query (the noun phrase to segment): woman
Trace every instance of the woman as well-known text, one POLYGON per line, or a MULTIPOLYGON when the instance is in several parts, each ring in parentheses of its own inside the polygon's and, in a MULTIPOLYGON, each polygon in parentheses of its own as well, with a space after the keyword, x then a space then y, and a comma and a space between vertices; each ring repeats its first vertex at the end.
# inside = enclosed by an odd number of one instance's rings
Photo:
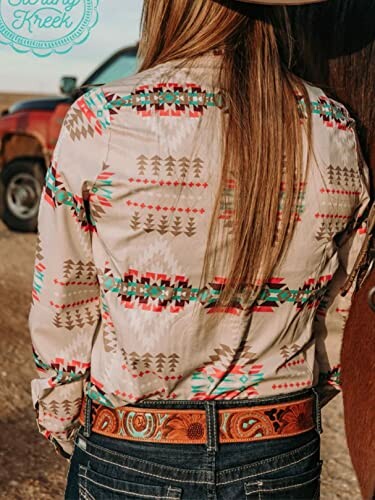
POLYGON ((342 259, 343 281, 351 270, 366 233, 365 212, 369 202, 368 169, 360 162, 354 123, 345 108, 290 72, 289 24, 283 8, 248 5, 231 1, 145 0, 142 29, 139 74, 87 92, 70 107, 47 176, 39 217, 39 239, 30 327, 40 379, 33 381, 33 396, 40 429, 70 461, 66 498, 281 498, 319 498, 320 454, 320 420, 318 391, 324 398, 338 381, 339 345, 327 352, 327 345, 344 326, 352 296, 339 296, 336 272, 342 259), (336 305, 324 318, 314 321, 328 290, 336 305), (342 174, 348 187, 342 195, 342 174))

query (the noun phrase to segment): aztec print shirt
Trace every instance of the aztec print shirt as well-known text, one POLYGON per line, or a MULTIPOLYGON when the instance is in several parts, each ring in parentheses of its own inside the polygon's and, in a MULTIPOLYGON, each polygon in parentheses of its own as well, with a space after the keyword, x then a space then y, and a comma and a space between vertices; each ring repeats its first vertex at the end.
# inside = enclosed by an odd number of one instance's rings
MULTIPOLYGON (((296 229, 285 259, 275 270, 251 309, 238 302, 224 311, 215 309, 215 303, 225 283, 225 272, 219 270, 202 288, 198 288, 211 215, 220 177, 222 95, 215 82, 220 56, 207 52, 192 69, 172 61, 143 72, 88 91, 71 105, 64 122, 45 180, 40 209, 33 292, 29 321, 35 359, 40 377, 32 381, 32 394, 41 433, 71 454, 83 394, 110 408, 135 403, 143 399, 168 399, 253 398, 296 391, 311 386, 339 386, 341 337, 351 304, 353 287, 344 297, 339 291, 353 267, 367 231, 366 214, 369 203, 369 171, 360 161, 353 121, 343 106, 325 96, 319 88, 307 86, 312 105, 313 151, 309 175, 300 189, 296 229), (212 314, 222 314, 222 321, 214 327, 208 322, 212 314)), ((230 232, 230 203, 226 203, 220 216, 221 225, 230 232)), ((229 178, 226 193, 229 199, 236 186, 229 178)), ((301 120, 306 119, 306 104, 299 100, 301 120)))

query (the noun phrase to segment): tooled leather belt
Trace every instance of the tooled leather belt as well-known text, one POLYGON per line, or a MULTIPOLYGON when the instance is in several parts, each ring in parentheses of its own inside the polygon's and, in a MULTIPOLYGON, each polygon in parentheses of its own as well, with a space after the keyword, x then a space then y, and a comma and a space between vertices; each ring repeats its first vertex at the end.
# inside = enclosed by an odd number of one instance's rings
MULTIPOLYGON (((132 407, 128 405, 116 408, 111 408, 98 404, 93 401, 91 413, 91 431, 108 437, 127 440, 163 443, 188 444, 203 444, 207 442, 207 432, 206 411, 202 409, 172 409, 132 407)), ((314 400, 312 396, 304 399, 269 405, 223 408, 218 408, 219 442, 224 443, 257 441, 267 439, 272 439, 298 435, 315 427, 314 416, 314 400)), ((85 418, 85 399, 81 408, 80 423, 84 426, 85 418)))

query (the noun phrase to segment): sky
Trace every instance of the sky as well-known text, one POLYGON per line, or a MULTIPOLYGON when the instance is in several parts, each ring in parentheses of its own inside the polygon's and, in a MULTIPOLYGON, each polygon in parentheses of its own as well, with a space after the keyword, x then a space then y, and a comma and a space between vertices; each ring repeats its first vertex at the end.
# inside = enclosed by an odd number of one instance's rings
POLYGON ((64 55, 51 55, 45 58, 35 57, 32 53, 20 54, 7 45, 0 45, 0 92, 22 92, 59 94, 59 85, 60 77, 64 75, 76 76, 80 83, 98 66, 114 52, 120 48, 134 44, 138 38, 142 4, 143 0, 99 0, 99 21, 92 31, 88 40, 81 45, 75 47, 68 53, 64 55))

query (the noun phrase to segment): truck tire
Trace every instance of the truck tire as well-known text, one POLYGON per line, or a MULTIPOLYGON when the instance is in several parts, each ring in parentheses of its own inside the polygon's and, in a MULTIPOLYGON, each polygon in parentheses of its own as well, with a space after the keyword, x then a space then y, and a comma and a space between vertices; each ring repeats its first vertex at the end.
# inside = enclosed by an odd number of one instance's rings
POLYGON ((17 158, 5 165, 2 173, 3 193, 3 213, 2 217, 5 224, 12 230, 23 232, 35 232, 37 229, 37 225, 39 204, 43 186, 45 174, 43 160, 38 158, 17 158))
POLYGON ((1 221, 3 219, 4 211, 4 188, 3 183, 0 177, 0 217, 1 221))

